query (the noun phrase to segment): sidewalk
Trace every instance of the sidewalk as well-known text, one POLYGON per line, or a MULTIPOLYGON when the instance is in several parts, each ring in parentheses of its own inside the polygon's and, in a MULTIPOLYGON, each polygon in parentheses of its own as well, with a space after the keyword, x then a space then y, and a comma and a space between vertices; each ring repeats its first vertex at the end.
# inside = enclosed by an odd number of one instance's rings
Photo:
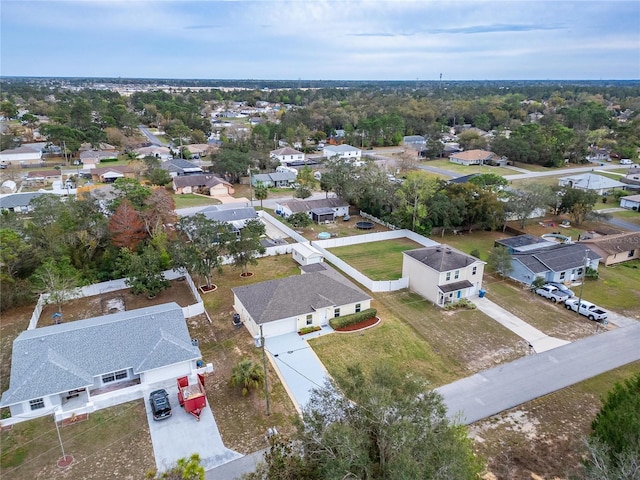
POLYGON ((528 342, 537 354, 570 343, 568 341, 555 338, 549 336, 510 313, 485 297, 481 298, 478 297, 473 300, 478 309, 528 342))

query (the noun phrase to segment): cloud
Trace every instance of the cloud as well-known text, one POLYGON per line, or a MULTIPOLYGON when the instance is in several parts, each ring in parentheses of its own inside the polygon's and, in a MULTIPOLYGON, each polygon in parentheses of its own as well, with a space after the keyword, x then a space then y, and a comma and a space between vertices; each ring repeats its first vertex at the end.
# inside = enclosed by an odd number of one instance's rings
POLYGON ((187 30, 204 30, 215 29, 224 28, 222 27, 224 26, 220 25, 208 24, 210 25, 188 25, 184 27, 183 28, 187 30))

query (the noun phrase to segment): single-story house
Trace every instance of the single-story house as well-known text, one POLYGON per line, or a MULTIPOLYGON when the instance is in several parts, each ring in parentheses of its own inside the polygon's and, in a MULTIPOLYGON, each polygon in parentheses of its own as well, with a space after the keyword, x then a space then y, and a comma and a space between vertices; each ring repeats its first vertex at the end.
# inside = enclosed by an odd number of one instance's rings
POLYGON ((211 145, 207 144, 189 144, 182 147, 189 151, 192 155, 196 155, 199 157, 206 156, 212 149, 211 145))
POLYGON ((253 188, 254 186, 255 188, 260 182, 270 188, 275 187, 288 187, 295 183, 297 178, 297 174, 289 171, 285 171, 283 172, 276 172, 264 174, 253 174, 251 180, 253 188))
POLYGON ((144 158, 146 156, 153 156, 163 161, 169 160, 171 156, 172 158, 171 150, 167 147, 152 145, 152 146, 137 148, 135 151, 140 159, 144 158))
POLYGON ((101 167, 92 169, 88 172, 91 176, 93 183, 110 183, 115 182, 116 179, 121 178, 135 178, 135 171, 130 167, 126 165, 114 165, 116 166, 101 167))
POLYGON ((0 163, 4 164, 25 165, 41 164, 43 161, 42 159, 43 153, 41 149, 36 149, 32 148, 27 145, 24 145, 19 147, 11 149, 7 149, 0 151, 0 163))
MULTIPOLYGON (((78 410, 93 411, 99 405, 101 396, 108 396, 117 402, 118 397, 113 391, 132 393, 139 392, 138 399, 154 384, 173 380, 180 376, 193 374, 202 353, 192 340, 181 307, 174 302, 170 303, 23 331, 13 342, 12 359, 9 389, 2 394, 0 406, 9 408, 13 417, 33 418, 48 415, 57 409, 69 415, 78 410)), ((121 395, 122 401, 129 401, 132 395, 121 395)))
MULTIPOLYGON (((98 151, 116 152, 116 156, 118 155, 117 150, 115 146, 107 143, 102 142, 96 145, 98 151)), ((86 143, 82 143, 79 149, 80 152, 94 150, 94 146, 90 143, 84 142, 86 143)))
POLYGON ((304 243, 297 243, 292 245, 292 256, 295 261, 301 265, 305 266, 317 263, 323 263, 324 257, 322 253, 310 244, 304 243))
POLYGON ((501 158, 494 153, 489 151, 478 149, 463 151, 449 155, 449 160, 451 163, 455 163, 463 165, 479 165, 488 164, 492 161, 497 161, 501 158))
POLYGON ((304 162, 305 158, 305 154, 297 150, 287 146, 274 150, 270 152, 270 157, 278 160, 281 164, 285 165, 289 163, 296 162, 304 162))
POLYGON ((616 189, 623 189, 627 186, 623 183, 600 175, 590 173, 575 175, 558 178, 558 185, 572 188, 595 192, 599 195, 603 195, 607 192, 616 189))
POLYGON ((417 293, 440 307, 466 299, 478 293, 482 287, 482 281, 485 262, 459 251, 443 245, 420 248, 403 252, 402 278, 409 277, 409 289, 417 293))
POLYGON ((115 151, 89 150, 80 152, 80 159, 85 167, 86 169, 89 163, 95 164, 99 164, 102 160, 109 159, 113 159, 118 157, 119 152, 115 151))
POLYGON ((630 196, 625 196, 620 199, 620 207, 631 210, 640 211, 640 195, 632 195, 630 196))
POLYGON ((343 159, 359 161, 362 155, 362 150, 352 146, 344 144, 340 145, 329 145, 324 147, 323 152, 323 157, 328 158, 339 157, 337 158, 343 159))
POLYGON ((412 135, 408 136, 403 136, 403 145, 407 147, 415 149, 420 150, 426 145, 426 140, 424 136, 418 135, 412 135))
POLYGON ((316 223, 321 223, 329 221, 335 221, 336 217, 343 217, 349 214, 349 204, 343 200, 338 198, 325 198, 327 199, 307 200, 300 200, 296 199, 286 200, 276 204, 276 214, 280 215, 286 218, 295 213, 304 212, 316 223))
POLYGON ((234 295, 234 308, 252 335, 270 337, 299 331, 302 327, 327 325, 331 318, 354 313, 370 308, 371 297, 339 273, 322 263, 315 265, 314 271, 302 274, 255 284, 231 288, 234 295), (323 265, 324 269, 316 268, 323 265))
POLYGON ((501 246, 507 248, 510 254, 517 253, 521 253, 557 245, 557 242, 547 240, 541 237, 528 234, 524 234, 497 240, 494 243, 494 247, 501 246))
POLYGON ((173 159, 161 163, 161 168, 168 171, 171 177, 190 175, 202 175, 203 171, 201 167, 189 161, 182 159, 173 159))
POLYGON ((218 195, 230 195, 234 193, 234 190, 231 184, 225 180, 215 175, 209 174, 201 174, 199 175, 193 175, 177 176, 172 178, 174 192, 177 194, 188 194, 197 192, 201 192, 205 188, 209 188, 209 195, 213 196, 218 195))
POLYGON ((24 178, 28 182, 41 182, 43 183, 47 181, 60 180, 62 179, 62 170, 37 170, 27 172, 24 178))
POLYGON ((13 193, 5 195, 0 195, 0 211, 7 211, 19 213, 27 213, 33 210, 31 203, 33 199, 49 193, 43 192, 23 192, 21 193, 13 193))
POLYGON ((205 208, 199 212, 209 219, 212 220, 229 224, 233 230, 237 234, 246 224, 250 220, 259 218, 257 211, 252 207, 245 207, 222 210, 216 205, 205 208))
POLYGON ((640 232, 630 232, 618 234, 601 236, 589 239, 580 240, 579 244, 585 244, 600 256, 600 262, 607 266, 635 259, 640 258, 640 232))
POLYGON ((509 276, 516 281, 529 285, 538 277, 542 277, 545 281, 552 282, 567 283, 581 279, 584 273, 585 266, 597 269, 601 256, 583 244, 558 244, 544 248, 527 252, 512 254, 512 270, 509 276))

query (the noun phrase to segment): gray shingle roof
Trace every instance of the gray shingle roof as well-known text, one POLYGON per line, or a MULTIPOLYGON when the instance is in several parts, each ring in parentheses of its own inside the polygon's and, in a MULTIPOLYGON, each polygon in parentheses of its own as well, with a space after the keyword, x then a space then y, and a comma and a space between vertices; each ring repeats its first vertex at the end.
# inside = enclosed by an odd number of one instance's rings
POLYGON ((0 405, 4 406, 93 385, 95 376, 131 368, 135 374, 154 369, 201 358, 200 350, 191 344, 191 338, 180 306, 173 302, 165 304, 24 331, 14 340, 12 358, 10 388, 3 393, 0 405))
POLYGON ((327 267, 323 270, 250 285, 233 288, 233 292, 244 306, 257 324, 265 323, 295 316, 308 314, 319 308, 345 305, 364 301, 371 298, 351 282, 331 268, 327 267))
POLYGON ((450 248, 443 245, 444 246, 428 247, 411 250, 403 252, 405 254, 417 260, 427 266, 439 272, 444 272, 464 268, 478 261, 476 258, 450 248))
POLYGON ((29 205, 33 199, 39 197, 43 195, 48 195, 48 193, 42 192, 26 192, 24 193, 17 193, 4 196, 0 197, 0 209, 9 209, 19 207, 25 207, 29 205))
POLYGON ((172 179, 175 186, 179 188, 190 186, 201 186, 212 187, 222 183, 226 185, 231 185, 230 184, 218 176, 213 175, 199 174, 191 175, 177 176, 172 179))
POLYGON ((204 209, 200 212, 208 218, 208 219, 220 222, 231 222, 241 220, 246 220, 258 218, 258 214, 253 207, 246 207, 231 209, 220 210, 217 206, 212 206, 204 209))
POLYGON ((578 268, 584 265, 585 250, 587 253, 589 260, 599 260, 601 257, 583 244, 560 244, 558 245, 526 253, 514 253, 513 258, 518 260, 530 269, 533 273, 541 273, 547 271, 562 272, 574 268, 578 268))
POLYGON ((348 206, 348 203, 341 199, 337 198, 326 198, 324 199, 311 200, 307 201, 294 199, 282 203, 282 205, 288 207, 293 213, 300 212, 309 212, 314 209, 319 208, 335 208, 348 206))

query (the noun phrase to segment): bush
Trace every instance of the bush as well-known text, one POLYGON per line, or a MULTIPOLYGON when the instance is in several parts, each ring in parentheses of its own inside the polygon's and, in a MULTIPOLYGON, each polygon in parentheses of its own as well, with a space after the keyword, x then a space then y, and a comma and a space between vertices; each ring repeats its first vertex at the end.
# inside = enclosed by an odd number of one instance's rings
POLYGON ((377 310, 373 308, 369 308, 360 312, 339 317, 335 317, 329 321, 330 326, 335 329, 343 328, 369 319, 375 317, 377 313, 377 310))
POLYGON ((594 279, 594 280, 599 278, 599 271, 591 267, 588 267, 586 268, 585 277, 589 279, 594 279))
POLYGON ((297 228, 304 228, 309 226, 312 222, 311 218, 304 212, 299 212, 288 216, 287 221, 292 227, 297 228))
POLYGON ((309 327, 304 327, 300 329, 298 333, 301 335, 303 335, 317 331, 321 331, 321 327, 317 326, 307 326, 309 327))
POLYGON ((531 289, 534 290, 542 287, 546 282, 545 278, 543 277, 536 277, 532 283, 531 285, 531 289))
POLYGON ((471 302, 467 299, 463 298, 457 302, 447 304, 444 308, 444 310, 450 311, 451 310, 456 310, 460 309, 473 310, 477 308, 476 305, 471 302))
POLYGON ((476 248, 474 248, 470 253, 470 255, 476 258, 480 259, 481 257, 480 251, 476 248))
POLYGON ((103 158, 105 159, 100 159, 100 163, 118 162, 118 158, 103 158))

